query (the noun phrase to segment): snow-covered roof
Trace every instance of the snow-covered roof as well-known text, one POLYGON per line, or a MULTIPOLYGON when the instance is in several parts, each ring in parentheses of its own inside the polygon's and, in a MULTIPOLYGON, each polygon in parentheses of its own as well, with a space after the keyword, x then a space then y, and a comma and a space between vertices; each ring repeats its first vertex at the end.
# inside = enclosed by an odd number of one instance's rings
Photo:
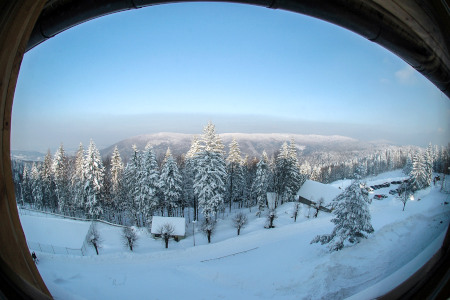
POLYGON ((164 225, 168 223, 172 225, 174 227, 174 231, 172 235, 181 236, 185 236, 185 231, 186 227, 185 222, 185 218, 179 217, 169 217, 153 216, 152 220, 151 233, 154 234, 159 234, 159 229, 164 225))
POLYGON ((325 184, 310 180, 306 180, 297 193, 297 197, 300 196, 310 201, 317 202, 320 198, 324 199, 325 204, 329 204, 337 196, 342 193, 342 190, 327 184, 325 184))

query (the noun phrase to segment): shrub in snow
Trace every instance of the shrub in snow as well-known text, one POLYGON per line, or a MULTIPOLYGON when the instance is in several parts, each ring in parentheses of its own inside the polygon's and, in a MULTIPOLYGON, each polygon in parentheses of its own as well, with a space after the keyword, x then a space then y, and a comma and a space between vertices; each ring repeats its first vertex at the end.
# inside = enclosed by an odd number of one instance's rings
POLYGON ((404 211, 407 201, 412 197, 413 193, 413 186, 412 186, 410 181, 409 180, 406 182, 402 183, 400 187, 399 186, 400 194, 400 200, 401 200, 403 204, 403 208, 402 210, 404 211))
POLYGON ((205 218, 201 225, 201 231, 206 235, 208 239, 208 243, 210 243, 211 239, 211 237, 214 233, 216 224, 216 222, 208 218, 205 218))
POLYGON ((294 221, 295 223, 300 209, 300 203, 296 202, 298 203, 295 203, 292 211, 292 218, 294 218, 294 221))
POLYGON ((138 237, 134 228, 130 227, 125 227, 123 230, 122 236, 124 241, 124 244, 127 248, 128 246, 132 252, 133 251, 133 247, 135 246, 138 239, 138 237))
POLYGON ((237 230, 237 235, 240 235, 240 232, 241 228, 244 228, 248 222, 247 216, 244 213, 240 212, 234 216, 232 221, 233 223, 233 228, 234 226, 237 230))
POLYGON ((265 228, 273 228, 275 227, 273 223, 273 222, 277 217, 277 215, 275 209, 270 209, 267 215, 267 218, 265 228))
POLYGON ((173 225, 169 223, 165 223, 165 224, 161 226, 158 230, 158 232, 161 236, 165 243, 165 248, 168 248, 169 240, 170 238, 173 234, 175 230, 174 226, 173 225))
POLYGON ((99 255, 98 249, 101 248, 101 244, 102 240, 98 231, 95 224, 94 224, 91 229, 90 233, 89 234, 89 244, 90 244, 95 248, 97 256, 98 255, 99 255))
POLYGON ((334 214, 337 216, 330 221, 336 225, 331 234, 319 235, 314 238, 311 242, 311 244, 320 242, 322 245, 327 243, 329 251, 338 251, 344 247, 344 242, 347 241, 353 244, 358 243, 363 238, 367 238, 367 234, 372 233, 374 230, 371 224, 371 218, 368 204, 370 203, 370 199, 368 197, 368 192, 364 189, 362 189, 359 181, 354 181, 344 192, 335 199, 335 207, 334 214))
POLYGON ((323 204, 324 203, 324 199, 322 198, 320 198, 316 203, 314 207, 316 211, 315 210, 314 218, 317 218, 320 208, 323 204))

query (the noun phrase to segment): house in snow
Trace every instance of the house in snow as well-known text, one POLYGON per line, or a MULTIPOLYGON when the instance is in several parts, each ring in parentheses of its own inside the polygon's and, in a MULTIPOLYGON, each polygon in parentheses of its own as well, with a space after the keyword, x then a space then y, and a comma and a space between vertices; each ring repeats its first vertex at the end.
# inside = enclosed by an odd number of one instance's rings
POLYGON ((339 189, 330 185, 324 184, 311 180, 306 180, 297 193, 296 197, 298 201, 304 204, 311 206, 315 206, 318 200, 323 199, 323 203, 319 209, 326 212, 330 212, 332 211, 328 208, 331 204, 332 200, 342 193, 342 190, 339 189))
POLYGON ((185 218, 179 217, 169 217, 153 216, 152 219, 151 229, 151 233, 154 238, 156 237, 160 237, 161 235, 161 230, 166 224, 170 224, 173 229, 171 236, 177 241, 185 237, 185 233, 186 227, 185 218))

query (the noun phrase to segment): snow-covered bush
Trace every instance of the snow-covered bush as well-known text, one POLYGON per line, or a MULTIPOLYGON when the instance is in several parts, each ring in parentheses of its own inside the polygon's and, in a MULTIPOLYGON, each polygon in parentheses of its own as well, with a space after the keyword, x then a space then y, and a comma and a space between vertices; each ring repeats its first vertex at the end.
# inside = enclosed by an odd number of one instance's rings
POLYGON ((233 227, 237 229, 237 235, 240 235, 240 232, 241 228, 244 228, 248 222, 247 216, 243 213, 241 212, 239 213, 238 213, 234 216, 232 221, 233 223, 233 227))
POLYGON ((89 238, 88 242, 95 248, 97 256, 99 253, 98 249, 101 248, 101 244, 103 240, 102 240, 98 231, 96 227, 95 222, 91 229, 89 233, 89 238))
POLYGON ((292 214, 292 218, 294 218, 294 222, 296 222, 297 217, 299 213, 300 207, 300 203, 296 202, 293 207, 292 214))
POLYGON ((274 209, 270 209, 268 212, 266 222, 265 228, 273 228, 275 227, 273 223, 273 222, 277 217, 276 210, 274 209))
POLYGON ((329 251, 338 251, 344 247, 344 242, 347 241, 352 244, 359 243, 362 238, 367 238, 367 234, 371 234, 374 230, 371 224, 371 217, 368 204, 371 202, 368 196, 368 192, 364 189, 362 189, 359 181, 354 181, 345 191, 334 200, 335 204, 334 214, 337 216, 331 220, 335 225, 332 234, 318 235, 311 242, 311 244, 320 242, 322 245, 327 243, 329 251))
POLYGON ((158 232, 161 236, 165 243, 165 248, 168 248, 169 240, 170 238, 173 234, 175 230, 174 226, 173 225, 169 223, 164 223, 158 230, 158 232))
POLYGON ((138 239, 138 236, 134 228, 130 227, 124 227, 122 235, 124 242, 124 244, 127 248, 128 246, 132 252, 133 251, 133 247, 136 246, 136 243, 138 239))
POLYGON ((320 208, 323 204, 324 203, 324 199, 322 196, 316 203, 314 207, 316 211, 315 210, 314 217, 315 218, 317 218, 320 208))
POLYGON ((216 222, 208 218, 206 218, 201 224, 201 231, 206 235, 208 239, 208 243, 212 242, 211 241, 211 237, 214 233, 216 224, 216 222))

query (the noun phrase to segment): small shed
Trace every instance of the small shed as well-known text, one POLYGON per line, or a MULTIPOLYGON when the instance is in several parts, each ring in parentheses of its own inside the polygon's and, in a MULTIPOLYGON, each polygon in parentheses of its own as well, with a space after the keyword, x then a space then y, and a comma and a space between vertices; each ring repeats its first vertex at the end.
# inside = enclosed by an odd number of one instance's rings
POLYGON ((152 218, 151 233, 153 237, 160 237, 160 231, 163 226, 167 224, 170 224, 173 228, 173 233, 170 235, 177 241, 185 237, 186 229, 186 225, 185 218, 183 217, 169 217, 153 216, 152 218))
POLYGON ((325 184, 311 180, 306 180, 297 193, 297 197, 299 200, 299 202, 306 204, 310 206, 315 206, 317 201, 323 197, 324 202, 320 209, 326 212, 330 212, 332 211, 326 207, 331 204, 332 200, 342 193, 342 190, 327 184, 325 184))

